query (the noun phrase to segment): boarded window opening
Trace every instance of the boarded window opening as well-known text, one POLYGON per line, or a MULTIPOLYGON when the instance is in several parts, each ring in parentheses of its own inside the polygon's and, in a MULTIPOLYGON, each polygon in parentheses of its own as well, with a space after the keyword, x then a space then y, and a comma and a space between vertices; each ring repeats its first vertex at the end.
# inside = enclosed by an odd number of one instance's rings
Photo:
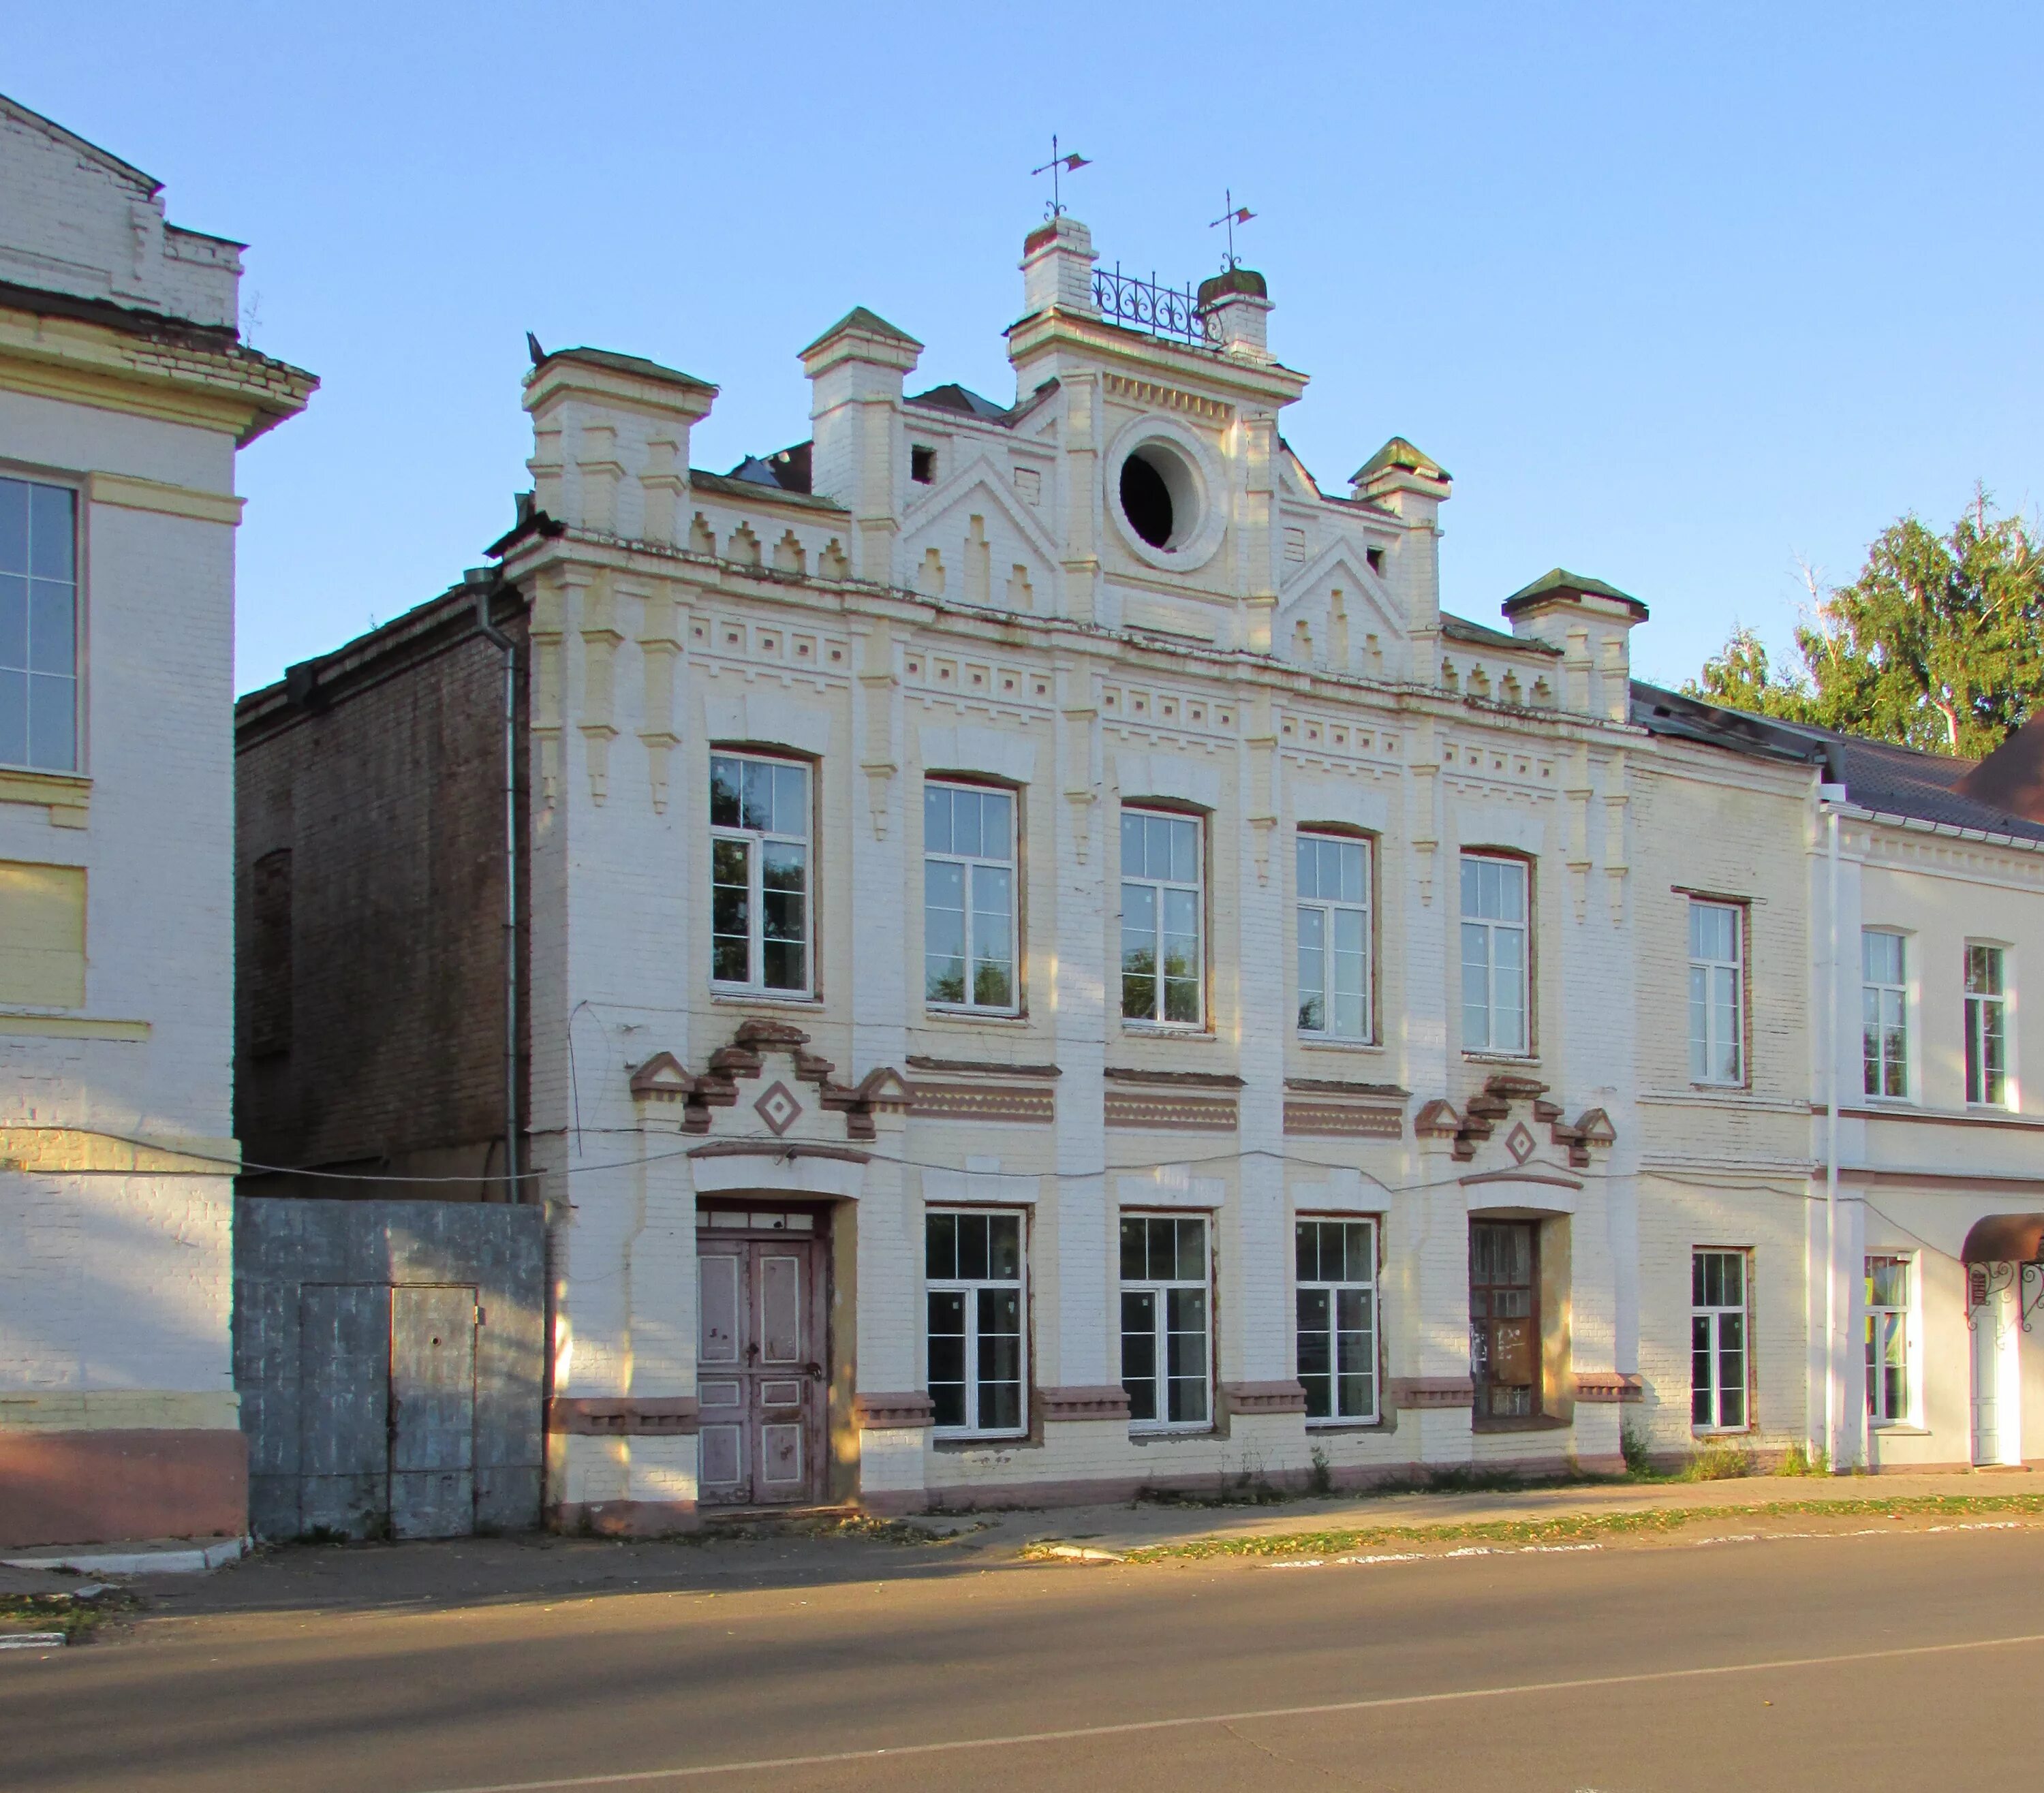
POLYGON ((0 861, 0 1002, 37 1008, 80 1008, 85 1004, 86 870, 82 867, 0 861))

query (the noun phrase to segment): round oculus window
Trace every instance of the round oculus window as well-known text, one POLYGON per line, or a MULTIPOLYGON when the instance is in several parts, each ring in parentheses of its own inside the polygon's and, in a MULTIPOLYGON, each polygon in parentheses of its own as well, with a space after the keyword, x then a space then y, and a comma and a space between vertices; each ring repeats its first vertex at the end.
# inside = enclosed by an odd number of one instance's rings
POLYGON ((1123 462, 1118 483, 1120 503, 1124 520, 1135 535, 1154 549, 1167 553, 1183 547, 1196 532, 1201 519, 1200 485, 1193 467, 1175 445, 1154 439, 1132 450, 1123 462))

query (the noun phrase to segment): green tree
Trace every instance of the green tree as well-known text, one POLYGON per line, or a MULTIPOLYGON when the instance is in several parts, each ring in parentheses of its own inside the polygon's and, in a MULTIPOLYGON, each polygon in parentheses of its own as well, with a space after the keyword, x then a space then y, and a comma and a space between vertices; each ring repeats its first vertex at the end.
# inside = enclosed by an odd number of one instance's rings
POLYGON ((1941 536, 1911 514, 1896 520, 1873 544, 1854 582, 1821 592, 1812 581, 1813 615, 1795 631, 1801 668, 1785 675, 1772 671, 1765 649, 1750 629, 1735 627, 1726 647, 1685 690, 1735 707, 1931 751, 1976 757, 1992 751, 2025 720, 2044 691, 2044 547, 2035 525, 2019 516, 1996 516, 1984 490, 1967 513, 1941 536))

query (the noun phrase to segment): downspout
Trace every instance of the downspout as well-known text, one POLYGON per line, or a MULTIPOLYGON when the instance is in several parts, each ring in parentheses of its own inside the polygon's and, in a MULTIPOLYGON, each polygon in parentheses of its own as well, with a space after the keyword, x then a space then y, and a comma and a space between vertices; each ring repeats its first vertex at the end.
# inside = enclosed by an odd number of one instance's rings
POLYGON ((1841 931, 1839 913, 1840 858, 1839 805, 1848 801, 1848 789, 1842 782, 1823 782, 1817 793, 1827 819, 1827 853, 1829 948, 1827 965, 1827 1127, 1825 1224, 1824 1450, 1832 1471, 1838 1473, 1839 1397, 1837 1355, 1838 1131, 1839 1022, 1841 931))
POLYGON ((522 1200, 518 1148, 518 986, 517 877, 518 868, 516 803, 516 642, 490 620, 490 599, 501 587, 501 574, 494 568, 471 568, 463 573, 463 581, 474 595, 476 632, 503 655, 503 777, 505 896, 504 930, 505 948, 504 1142, 507 1200, 514 1204, 522 1200))

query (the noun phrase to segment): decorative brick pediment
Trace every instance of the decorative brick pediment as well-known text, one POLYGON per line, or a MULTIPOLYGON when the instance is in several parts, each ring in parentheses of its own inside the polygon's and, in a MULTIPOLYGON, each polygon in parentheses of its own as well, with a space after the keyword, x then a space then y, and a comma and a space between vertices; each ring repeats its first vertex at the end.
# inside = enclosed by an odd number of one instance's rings
POLYGON ((629 1088, 635 1103, 681 1103, 683 1109, 682 1131, 704 1135, 711 1131, 713 1109, 738 1107, 740 1083, 760 1080, 774 1058, 787 1060, 790 1071, 753 1096, 751 1105, 766 1135, 779 1138, 799 1124, 809 1106, 799 1085, 813 1087, 814 1108, 843 1115, 845 1138, 864 1142, 875 1138, 875 1114, 905 1112, 914 1100, 913 1087, 892 1067, 877 1067, 853 1087, 833 1081, 834 1063, 808 1050, 811 1036, 792 1024, 763 1018, 742 1022, 728 1043, 710 1054, 702 1073, 691 1073, 671 1052, 660 1051, 632 1069, 629 1088))
POLYGON ((1414 1118, 1414 1134, 1420 1138, 1451 1138, 1453 1159, 1466 1163, 1474 1159, 1478 1146, 1502 1132, 1504 1146, 1515 1163, 1523 1165, 1531 1156, 1538 1144, 1527 1123, 1547 1127, 1551 1143, 1566 1149, 1571 1169, 1589 1169, 1592 1147, 1609 1147, 1616 1140, 1615 1128, 1602 1108, 1587 1110, 1573 1123, 1565 1123, 1563 1107, 1547 1099, 1547 1085, 1528 1076, 1502 1073, 1488 1078, 1481 1092, 1470 1098, 1460 1115, 1444 1097, 1429 1100, 1414 1118), (1523 1110, 1520 1119, 1512 1120, 1514 1108, 1523 1110))

